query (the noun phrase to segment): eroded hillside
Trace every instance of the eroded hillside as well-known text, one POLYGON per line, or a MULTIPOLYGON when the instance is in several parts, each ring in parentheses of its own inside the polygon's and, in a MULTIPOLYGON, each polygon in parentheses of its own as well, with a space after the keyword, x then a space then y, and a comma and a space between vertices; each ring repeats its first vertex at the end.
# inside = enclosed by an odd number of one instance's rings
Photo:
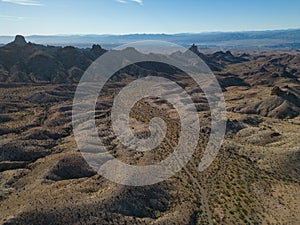
POLYGON ((161 99, 153 98, 146 98, 138 102, 131 111, 131 125, 136 136, 144 137, 149 135, 148 125, 151 118, 158 115, 164 118, 168 126, 167 137, 154 152, 135 152, 121 145, 110 127, 110 110, 114 96, 110 93, 118 93, 125 85, 139 77, 151 75, 166 77, 177 80, 191 96, 197 108, 201 126, 201 131, 198 145, 191 161, 176 175, 163 182, 154 185, 142 187, 132 187, 116 184, 100 176, 85 162, 77 148, 72 131, 72 104, 77 82, 89 64, 106 51, 95 45, 92 49, 81 50, 71 47, 62 48, 39 46, 26 42, 19 37, 13 43, 0 48, 0 94, 0 223, 5 224, 298 224, 300 220, 300 148, 300 104, 300 78, 299 55, 284 53, 260 53, 218 52, 206 54, 200 53, 195 45, 190 48, 212 68, 222 87, 226 101, 228 118, 226 135, 221 149, 216 159, 208 169, 200 173, 197 168, 206 145, 210 130, 211 115, 205 96, 199 88, 191 83, 177 68, 150 63, 140 63, 121 70, 108 82, 106 91, 98 99, 95 116, 99 135, 111 153, 120 160, 135 165, 144 165, 160 161, 172 153, 172 146, 178 142, 179 119, 178 115, 172 106, 161 99))

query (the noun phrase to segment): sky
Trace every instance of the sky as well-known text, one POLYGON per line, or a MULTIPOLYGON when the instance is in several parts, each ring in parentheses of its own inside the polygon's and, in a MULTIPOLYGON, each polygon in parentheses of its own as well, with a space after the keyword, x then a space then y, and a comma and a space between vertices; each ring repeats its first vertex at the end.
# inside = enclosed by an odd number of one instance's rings
POLYGON ((12 35, 21 34, 26 36, 35 34, 44 35, 73 34, 118 34, 141 33, 194 33, 222 31, 271 30, 296 28, 300 28, 300 0, 236 0, 0 0, 0 35, 12 35))

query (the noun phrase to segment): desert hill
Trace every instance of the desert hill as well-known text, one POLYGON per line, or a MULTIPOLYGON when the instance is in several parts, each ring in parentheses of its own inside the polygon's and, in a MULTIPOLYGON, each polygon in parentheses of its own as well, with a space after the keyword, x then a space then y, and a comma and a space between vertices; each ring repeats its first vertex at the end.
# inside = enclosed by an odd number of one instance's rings
POLYGON ((131 114, 131 126, 137 136, 148 135, 149 122, 153 116, 162 116, 168 127, 167 138, 154 151, 142 152, 134 152, 121 144, 112 130, 110 122, 110 109, 115 96, 125 85, 139 77, 151 75, 175 79, 191 96, 197 108, 201 126, 198 145, 190 162, 180 171, 164 182, 143 187, 132 187, 116 184, 97 174, 83 159, 75 142, 72 127, 72 104, 77 82, 90 63, 106 51, 96 44, 91 49, 80 49, 73 47, 59 47, 45 46, 28 43, 20 35, 13 42, 0 48, 0 203, 0 224, 201 224, 299 224, 300 178, 300 157, 299 142, 300 114, 299 55, 286 52, 245 52, 231 51, 202 53, 195 44, 190 48, 212 68, 223 89, 227 107, 227 126, 226 135, 219 153, 212 165, 201 174, 197 168, 209 137, 211 116, 205 95, 178 69, 168 65, 151 62, 145 62, 130 66, 119 71, 107 84, 107 90, 98 98, 95 116, 99 136, 112 155, 123 162, 138 165, 151 164, 162 160, 173 151, 171 147, 176 145, 179 133, 178 116, 173 107, 162 99, 148 98, 139 101, 133 108, 131 114))
POLYGON ((107 51, 103 49, 98 45, 93 45, 91 49, 79 49, 69 46, 63 48, 59 47, 45 46, 27 43, 24 37, 17 35, 14 41, 0 48, 0 69, 1 67, 0 80, 3 82, 21 82, 38 83, 42 82, 53 83, 70 83, 78 81, 83 73, 91 63, 101 55, 107 51))

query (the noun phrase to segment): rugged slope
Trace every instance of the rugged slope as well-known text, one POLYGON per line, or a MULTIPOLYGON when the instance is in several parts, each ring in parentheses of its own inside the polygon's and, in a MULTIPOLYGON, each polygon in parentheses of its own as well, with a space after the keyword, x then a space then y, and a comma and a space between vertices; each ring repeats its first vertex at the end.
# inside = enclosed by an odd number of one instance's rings
POLYGON ((103 49, 98 45, 93 45, 91 49, 79 49, 69 46, 63 48, 59 47, 45 46, 27 43, 23 36, 16 36, 14 41, 0 48, 0 81, 5 82, 15 82, 38 83, 44 82, 49 83, 69 83, 78 82, 78 81, 83 73, 91 63, 101 55, 107 51, 103 49))
MULTIPOLYGON (((203 54, 204 60, 210 60, 219 69, 214 72, 222 85, 228 109, 227 133, 219 155, 209 169, 201 173, 197 169, 210 132, 210 115, 206 99, 202 92, 175 68, 161 64, 145 63, 134 65, 119 72, 107 85, 107 93, 103 93, 98 100, 95 118, 99 131, 99 135, 110 149, 113 155, 124 162, 141 165, 159 161, 172 152, 170 144, 176 145, 178 133, 178 116, 170 105, 161 99, 147 98, 136 104, 131 113, 132 123, 136 135, 147 135, 149 122, 153 115, 161 115, 168 123, 168 141, 163 142, 156 151, 143 153, 130 151, 120 144, 109 128, 109 112, 114 96, 110 93, 118 93, 123 86, 138 77, 150 75, 162 76, 177 80, 191 95, 197 107, 202 126, 199 143, 191 161, 173 177, 156 185, 141 187, 131 187, 115 184, 98 175, 85 162, 78 151, 72 131, 71 121, 73 97, 76 86, 76 80, 81 76, 82 70, 93 60, 92 51, 97 50, 100 55, 103 49, 95 45, 92 50, 81 50, 71 47, 64 48, 37 46, 17 37, 13 43, 1 48, 0 60, 5 72, 1 73, 4 81, 0 86, 0 224, 7 224, 256 224, 298 224, 300 220, 299 213, 300 208, 299 145, 299 133, 300 121, 299 114, 290 113, 299 109, 299 66, 293 63, 298 56, 285 53, 264 55, 260 53, 246 54, 241 57, 239 53, 228 52, 203 54), (63 72, 55 77, 57 67, 53 66, 52 72, 44 75, 41 63, 28 72, 28 66, 39 62, 40 57, 46 57, 46 62, 55 62, 63 72), (291 76, 270 77, 270 71, 282 70, 273 59, 277 59, 290 71, 291 76), (267 71, 262 70, 257 74, 258 61, 273 64, 267 71), (8 72, 7 68, 14 66, 22 61, 24 67, 17 67, 16 71, 20 70, 22 74, 8 72), (76 76, 65 71, 74 67, 76 76), (17 49, 25 56, 25 60, 16 54, 17 49), (34 60, 30 65, 27 56, 32 56, 34 60), (17 82, 19 78, 24 78, 23 83, 17 82), (258 82, 264 78, 269 82, 258 82), (67 80, 61 84, 61 79, 67 80)), ((47 65, 47 71, 51 71, 51 65, 47 65)))

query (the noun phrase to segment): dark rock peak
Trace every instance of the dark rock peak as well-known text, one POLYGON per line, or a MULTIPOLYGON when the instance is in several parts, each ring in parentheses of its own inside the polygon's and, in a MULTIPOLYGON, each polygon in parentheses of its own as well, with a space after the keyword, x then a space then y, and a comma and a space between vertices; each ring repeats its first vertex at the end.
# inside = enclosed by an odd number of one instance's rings
POLYGON ((234 57, 230 51, 229 50, 225 52, 221 51, 218 51, 213 54, 215 56, 227 57, 226 56, 234 57))
POLYGON ((233 56, 233 55, 229 50, 225 52, 225 55, 229 56, 233 56))
POLYGON ((243 53, 243 54, 239 56, 243 58, 244 57, 249 57, 251 55, 247 53, 243 53))
POLYGON ((225 53, 222 51, 217 51, 213 53, 213 55, 214 57, 219 56, 224 56, 225 53))
POLYGON ((194 53, 199 53, 198 48, 194 43, 193 44, 193 45, 188 49, 194 53))
POLYGON ((101 55, 105 53, 107 51, 100 46, 101 45, 95 44, 93 45, 92 46, 91 52, 97 55, 101 55))
POLYGON ((23 46, 27 44, 27 43, 24 36, 20 35, 16 35, 15 40, 11 43, 18 45, 23 46))
POLYGON ((73 46, 67 46, 63 47, 63 50, 73 50, 77 49, 73 46))
POLYGON ((92 47, 92 51, 103 51, 103 49, 100 45, 96 44, 93 44, 92 47))
POLYGON ((199 51, 197 45, 194 44, 188 49, 198 56, 203 60, 206 61, 207 59, 207 58, 204 54, 199 51))

